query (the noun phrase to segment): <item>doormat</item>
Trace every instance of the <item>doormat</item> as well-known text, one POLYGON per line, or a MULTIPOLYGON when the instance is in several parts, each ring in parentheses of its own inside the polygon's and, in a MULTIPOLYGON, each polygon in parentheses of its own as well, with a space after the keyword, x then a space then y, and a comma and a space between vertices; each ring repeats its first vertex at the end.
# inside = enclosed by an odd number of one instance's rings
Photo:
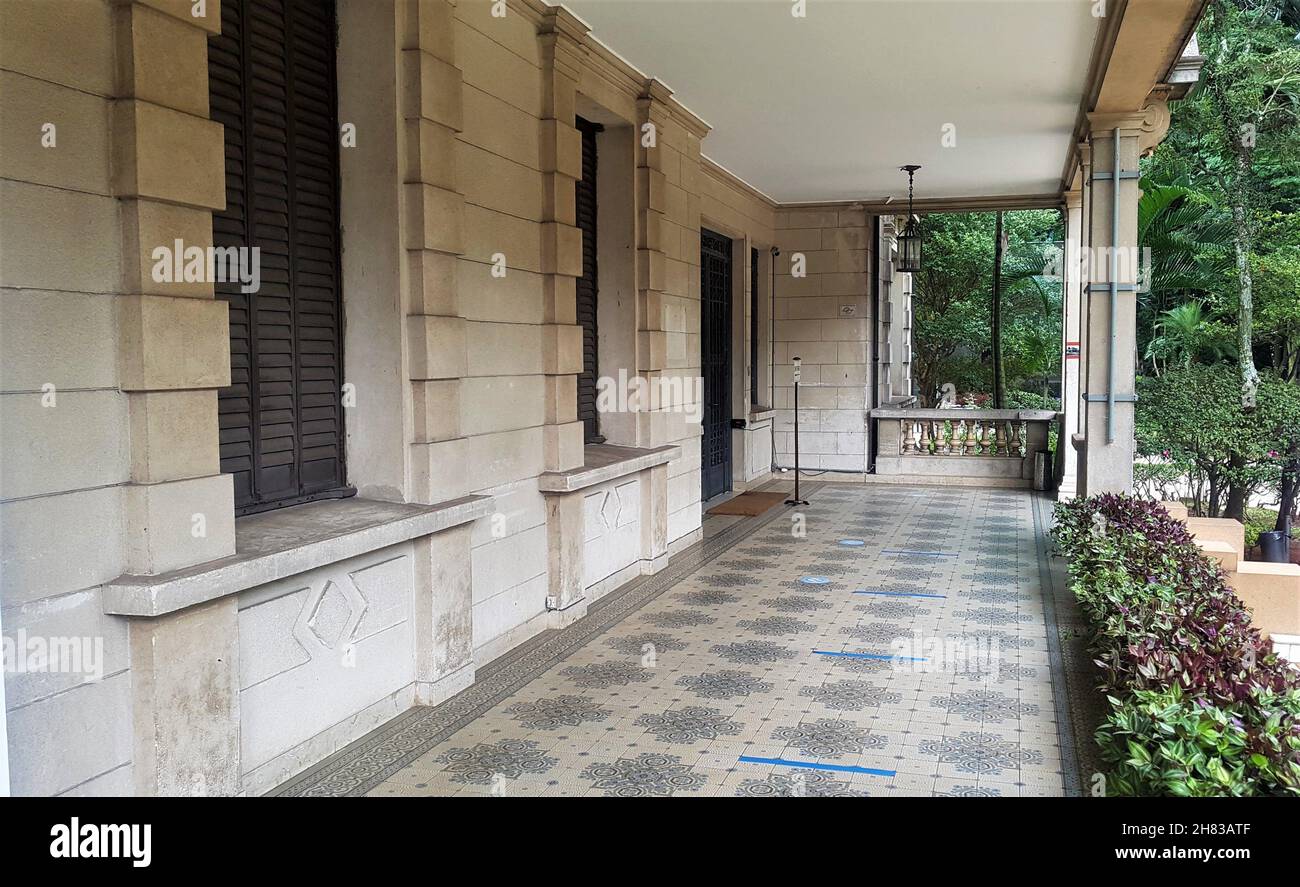
POLYGON ((787 494, 783 492, 766 492, 746 491, 718 505, 708 509, 707 513, 713 515, 726 515, 757 516, 762 514, 772 507, 782 502, 787 498, 787 494))

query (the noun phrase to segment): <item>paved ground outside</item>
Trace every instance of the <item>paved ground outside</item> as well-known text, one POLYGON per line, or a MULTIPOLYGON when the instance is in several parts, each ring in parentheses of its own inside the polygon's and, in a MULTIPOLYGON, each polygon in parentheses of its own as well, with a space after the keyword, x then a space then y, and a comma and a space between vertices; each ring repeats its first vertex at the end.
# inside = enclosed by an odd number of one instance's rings
POLYGON ((1078 777, 1044 536, 1045 502, 1027 491, 824 483, 807 485, 808 507, 774 509, 757 518, 707 518, 705 541, 676 557, 662 573, 635 581, 594 605, 588 617, 561 631, 547 632, 480 671, 476 685, 439 707, 414 709, 278 790, 276 794, 407 796, 1050 796, 1079 793, 1078 777))

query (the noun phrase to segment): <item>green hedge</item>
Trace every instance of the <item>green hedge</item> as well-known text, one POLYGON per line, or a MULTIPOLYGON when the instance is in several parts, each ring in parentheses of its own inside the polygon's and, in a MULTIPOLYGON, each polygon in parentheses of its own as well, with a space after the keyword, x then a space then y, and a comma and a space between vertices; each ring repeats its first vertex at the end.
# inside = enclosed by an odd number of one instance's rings
POLYGON ((1219 796, 1300 795, 1300 672, 1278 657, 1250 624, 1250 614, 1231 590, 1218 566, 1201 553, 1183 523, 1170 517, 1158 504, 1119 495, 1105 495, 1058 506, 1052 537, 1071 565, 1071 586, 1091 630, 1089 647, 1102 676, 1099 688, 1109 702, 1109 714, 1096 735, 1108 767, 1106 794, 1146 796, 1219 796))

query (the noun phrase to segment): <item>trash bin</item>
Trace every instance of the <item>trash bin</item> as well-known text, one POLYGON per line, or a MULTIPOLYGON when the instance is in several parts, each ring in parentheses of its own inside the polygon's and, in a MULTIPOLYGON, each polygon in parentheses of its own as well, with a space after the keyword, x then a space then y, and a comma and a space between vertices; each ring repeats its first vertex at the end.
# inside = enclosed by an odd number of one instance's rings
POLYGON ((1050 479, 1050 452, 1046 450, 1039 450, 1035 452, 1034 460, 1033 489, 1037 491, 1045 491, 1049 489, 1050 479))
POLYGON ((1290 534, 1282 531, 1274 531, 1260 532, 1258 541, 1261 551, 1262 561, 1276 563, 1289 563, 1290 534))

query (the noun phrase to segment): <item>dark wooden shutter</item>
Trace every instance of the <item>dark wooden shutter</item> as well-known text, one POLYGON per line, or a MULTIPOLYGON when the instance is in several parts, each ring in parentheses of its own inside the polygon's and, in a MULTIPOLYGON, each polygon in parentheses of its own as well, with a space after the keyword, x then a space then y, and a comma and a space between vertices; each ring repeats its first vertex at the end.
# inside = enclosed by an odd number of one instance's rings
POLYGON ((219 393, 221 469, 234 475, 236 512, 245 513, 331 495, 346 495, 343 453, 341 310, 339 258, 338 142, 333 2, 322 0, 222 0, 222 33, 209 41, 210 116, 225 127, 227 208, 214 214, 214 243, 219 247, 260 248, 261 285, 256 293, 241 293, 238 282, 217 283, 217 295, 230 304, 231 386, 219 393))
POLYGON ((577 416, 584 424, 584 435, 586 443, 598 443, 604 440, 599 431, 599 421, 596 403, 598 367, 597 296, 598 285, 597 242, 597 134, 602 127, 578 117, 576 121, 582 139, 582 177, 576 184, 576 207, 577 225, 582 233, 583 273, 576 283, 577 319, 582 328, 583 370, 577 381, 577 416))
POLYGON ((701 461, 702 496, 705 501, 731 488, 731 338, 732 240, 707 229, 701 229, 701 357, 704 392, 701 461))

